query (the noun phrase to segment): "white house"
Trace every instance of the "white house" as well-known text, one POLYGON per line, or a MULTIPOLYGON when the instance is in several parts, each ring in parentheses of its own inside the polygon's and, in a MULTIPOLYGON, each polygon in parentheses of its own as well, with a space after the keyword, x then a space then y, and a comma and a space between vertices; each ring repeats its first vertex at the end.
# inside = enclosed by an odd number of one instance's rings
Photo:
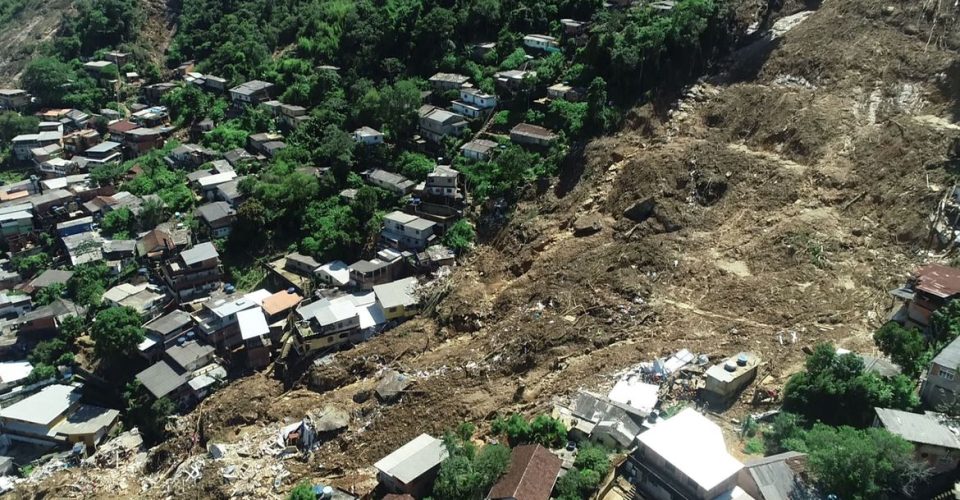
POLYGON ((363 126, 353 132, 353 137, 356 142, 361 144, 368 145, 382 144, 384 141, 384 135, 379 131, 367 126, 363 126))

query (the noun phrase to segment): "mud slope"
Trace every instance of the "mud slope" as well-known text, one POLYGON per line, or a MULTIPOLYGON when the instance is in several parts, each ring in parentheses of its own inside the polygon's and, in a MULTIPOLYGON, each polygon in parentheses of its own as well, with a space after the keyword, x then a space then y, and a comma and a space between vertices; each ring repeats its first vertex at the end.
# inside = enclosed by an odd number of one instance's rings
MULTIPOLYGON (((621 368, 685 347, 717 357, 751 349, 769 363, 765 369, 779 384, 803 362, 802 347, 824 341, 872 353, 871 333, 890 306, 886 294, 914 264, 926 259, 927 218, 952 182, 943 168, 949 143, 960 134, 951 114, 953 50, 958 34, 952 8, 935 11, 936 2, 855 0, 827 0, 819 10, 776 40, 743 72, 718 75, 691 88, 666 118, 657 118, 648 107, 632 111, 627 129, 588 145, 576 186, 564 195, 529 193, 509 227, 480 249, 452 276, 447 293, 430 315, 339 355, 333 364, 311 372, 301 387, 285 394, 262 376, 248 378, 205 401, 204 407, 183 419, 181 436, 166 445, 147 477, 153 485, 145 496, 227 497, 240 486, 223 483, 216 461, 200 465, 204 477, 196 482, 177 472, 178 461, 204 452, 190 440, 199 425, 205 439, 246 445, 267 425, 333 404, 351 413, 350 429, 322 446, 309 463, 283 462, 291 473, 274 492, 275 469, 250 470, 242 485, 263 496, 278 495, 300 478, 327 479, 345 488, 370 483, 370 465, 394 448, 423 431, 437 434, 463 420, 485 421, 498 412, 545 410, 552 399, 579 388, 602 389, 621 368), (405 371, 416 379, 400 402, 386 407, 368 396, 380 373, 389 368, 405 371), (593 225, 601 229, 588 236, 574 237, 574 228, 593 225), (797 344, 779 342, 795 332, 797 344)), ((113 470, 61 472, 29 490, 57 497, 138 494, 138 483, 121 485, 113 470)), ((735 404, 730 417, 746 410, 735 404)))

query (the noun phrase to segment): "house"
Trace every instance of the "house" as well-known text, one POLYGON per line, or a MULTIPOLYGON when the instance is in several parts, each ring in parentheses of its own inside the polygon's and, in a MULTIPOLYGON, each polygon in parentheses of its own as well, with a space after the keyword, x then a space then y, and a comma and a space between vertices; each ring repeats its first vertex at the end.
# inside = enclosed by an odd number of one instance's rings
POLYGON ((138 125, 142 127, 161 127, 169 123, 169 114, 168 109, 164 106, 154 106, 134 112, 131 116, 130 120, 138 125))
POLYGON ((0 393, 5 392, 25 382, 27 378, 33 370, 33 366, 27 361, 6 361, 0 363, 0 393))
POLYGON ((211 291, 218 289, 221 283, 221 274, 219 254, 212 243, 206 242, 197 245, 180 253, 179 257, 162 267, 162 277, 171 294, 181 303, 189 301, 206 295, 211 291))
POLYGON ((219 154, 209 149, 196 144, 183 144, 171 150, 167 157, 170 163, 175 166, 186 167, 195 167, 213 160, 219 154))
POLYGON ((380 169, 374 169, 364 173, 365 180, 372 185, 382 188, 402 196, 410 193, 417 184, 413 181, 408 179, 404 176, 380 169))
POLYGON ((61 241, 64 247, 71 265, 76 266, 82 264, 94 262, 98 262, 103 260, 103 245, 105 241, 99 233, 95 232, 83 232, 62 237, 61 241))
POLYGON ((309 256, 297 253, 291 253, 286 256, 286 260, 285 267, 286 269, 308 277, 313 277, 320 265, 316 260, 309 256))
POLYGON ((662 499, 682 499, 711 500, 737 489, 737 477, 743 465, 728 453, 721 428, 693 409, 687 408, 639 435, 639 445, 632 455, 631 465, 635 470, 636 482, 642 495, 662 499))
POLYGON ((260 304, 264 314, 272 327, 279 322, 285 322, 289 314, 304 298, 297 294, 286 290, 282 290, 264 298, 260 304))
POLYGON ((433 89, 438 91, 453 90, 457 90, 467 85, 470 78, 464 75, 448 73, 436 73, 428 79, 428 81, 433 89))
POLYGON ((125 52, 115 51, 110 51, 104 55, 105 60, 109 61, 115 64, 116 66, 121 67, 127 64, 130 60, 130 54, 125 52))
POLYGON ((420 133, 427 139, 435 143, 440 143, 446 137, 459 137, 468 127, 468 122, 464 116, 443 109, 428 105, 420 107, 419 114, 420 133))
POLYGON ((0 318, 9 319, 20 317, 33 309, 33 304, 29 295, 16 294, 16 295, 4 292, 0 292, 0 318))
POLYGON ((307 108, 302 106, 286 104, 281 104, 278 109, 278 116, 280 123, 290 129, 296 128, 303 122, 309 119, 307 115, 307 108))
POLYGON ((424 193, 436 198, 441 198, 449 200, 458 200, 462 199, 458 182, 460 173, 456 170, 446 165, 438 165, 427 177, 424 187, 424 193))
POLYGON ((497 44, 494 42, 484 42, 482 43, 478 43, 470 47, 471 57, 475 60, 482 62, 489 54, 493 53, 496 49, 497 44))
POLYGON ((224 78, 212 75, 205 75, 204 86, 209 90, 219 92, 223 92, 227 88, 228 81, 224 78))
POLYGON ((460 91, 460 99, 452 102, 451 105, 453 111, 472 119, 487 117, 497 104, 497 99, 494 95, 485 93, 477 89, 471 88, 462 88, 460 91))
POLYGON ((207 233, 213 238, 223 238, 230 235, 231 227, 236 218, 236 212, 228 203, 221 201, 217 201, 200 206, 196 209, 196 213, 207 233))
POLYGON ((22 400, 0 410, 0 424, 4 434, 13 440, 29 443, 46 442, 66 446, 82 443, 91 451, 118 425, 119 411, 81 403, 81 387, 55 384, 43 388, 38 392, 22 400))
POLYGON ((368 145, 382 144, 384 141, 384 135, 380 132, 368 126, 364 126, 353 131, 353 137, 356 142, 361 144, 368 145))
POLYGON ((55 227, 58 236, 62 237, 92 231, 93 217, 91 216, 87 216, 76 219, 59 223, 55 227))
POLYGON ((295 347, 301 355, 316 351, 331 349, 363 340, 360 334, 361 326, 360 311, 350 296, 343 296, 333 299, 320 299, 311 303, 302 305, 296 309, 297 322, 295 326, 295 347))
POLYGON ((162 82, 144 86, 142 89, 145 100, 151 103, 159 103, 164 95, 175 89, 178 85, 172 82, 162 82))
POLYGON ((419 298, 416 292, 418 282, 415 277, 409 277, 397 281, 373 286, 373 290, 387 320, 402 320, 415 316, 418 312, 419 298))
POLYGON ((626 405, 617 403, 597 394, 580 390, 567 406, 556 404, 552 415, 566 424, 573 437, 579 440, 588 439, 602 444, 611 450, 630 449, 636 444, 636 437, 640 434, 646 414, 626 405))
POLYGON ((44 161, 38 165, 38 170, 41 175, 45 177, 62 177, 76 173, 81 168, 76 160, 69 160, 59 157, 55 157, 44 161))
POLYGON ((32 99, 31 95, 23 89, 0 89, 0 108, 7 110, 19 110, 24 108, 29 105, 32 99))
POLYGON ((244 195, 240 189, 240 183, 247 177, 238 177, 230 181, 217 185, 215 197, 220 200, 227 202, 232 207, 236 209, 241 205, 244 200, 244 195))
POLYGON ((400 252, 394 249, 386 248, 378 252, 376 258, 369 260, 361 260, 349 266, 350 280, 354 286, 364 290, 372 290, 372 286, 396 280, 403 276, 406 271, 407 259, 413 256, 408 252, 400 252))
POLYGON ((912 322, 922 327, 929 327, 931 314, 950 301, 960 296, 960 269, 950 267, 935 263, 923 266, 913 273, 905 287, 891 292, 895 296, 906 300, 907 319, 912 322))
POLYGON ((384 228, 381 232, 381 238, 388 246, 401 249, 423 250, 437 238, 434 232, 436 224, 425 219, 398 211, 394 211, 383 217, 384 228))
POLYGON ((487 161, 491 159, 492 153, 498 146, 496 142, 484 139, 478 139, 465 143, 460 149, 464 157, 478 161, 487 161))
POLYGON ((381 486, 388 492, 409 494, 419 498, 428 493, 432 485, 441 464, 448 456, 446 448, 442 441, 426 434, 421 434, 390 454, 375 463, 374 467, 378 470, 378 479, 381 486))
POLYGON ((38 337, 56 335, 64 319, 70 316, 81 316, 85 315, 85 309, 66 299, 58 298, 49 304, 35 309, 18 318, 17 323, 19 325, 18 334, 27 335, 38 337))
POLYGON ((184 404, 189 389, 187 385, 188 378, 186 374, 175 369, 170 363, 165 360, 161 360, 140 372, 135 377, 154 397, 158 399, 166 397, 175 402, 182 405, 184 404))
POLYGON ((524 123, 520 123, 511 129, 510 134, 511 141, 517 144, 525 145, 544 146, 549 146, 557 139, 557 135, 548 129, 535 125, 524 123))
POLYGON ((271 99, 271 95, 274 89, 274 85, 270 83, 258 80, 252 80, 230 89, 229 91, 232 103, 236 107, 240 108, 251 105, 257 105, 271 99))
POLYGON ((14 252, 19 250, 26 237, 34 232, 34 227, 33 221, 34 217, 32 204, 28 204, 9 205, 0 209, 0 234, 14 252))
POLYGON ((510 466, 486 496, 486 500, 550 500, 552 491, 560 471, 562 463, 561 459, 539 444, 528 444, 514 447, 511 451, 510 466))
POLYGON ((565 83, 557 83, 547 88, 548 97, 555 99, 561 99, 573 102, 579 102, 585 95, 582 89, 575 88, 565 83))
POLYGON ((116 307, 128 307, 134 309, 142 316, 148 317, 159 310, 166 303, 166 295, 158 286, 148 283, 142 283, 138 285, 134 285, 129 283, 122 283, 104 292, 102 299, 105 304, 116 307))
POLYGON ((268 156, 269 148, 275 146, 267 146, 271 143, 278 143, 282 144, 283 137, 279 134, 273 133, 256 133, 248 136, 247 142, 249 149, 268 156))
POLYGON ((927 412, 920 414, 893 409, 875 408, 876 417, 872 426, 885 429, 891 433, 899 436, 914 445, 914 454, 916 459, 930 468, 933 474, 938 474, 955 470, 960 462, 960 438, 956 435, 957 430, 947 425, 945 416, 934 412, 927 412))
POLYGON ((573 37, 581 35, 585 33, 587 27, 587 23, 567 18, 563 18, 560 22, 564 30, 564 35, 573 37))
POLYGON ((779 500, 809 498, 822 498, 814 490, 813 486, 806 483, 804 479, 807 459, 806 454, 792 451, 748 461, 739 473, 737 483, 740 488, 754 500, 779 500))
POLYGON ((524 89, 528 83, 535 80, 537 76, 536 71, 518 70, 507 70, 498 72, 494 74, 495 83, 500 88, 511 91, 515 91, 524 89))
POLYGON ((165 353, 166 357, 172 362, 174 367, 178 368, 184 372, 193 372, 212 362, 215 350, 212 346, 198 343, 196 340, 190 340, 185 342, 179 343, 168 348, 165 353))
POLYGON ((220 173, 200 177, 196 180, 195 184, 202 197, 208 200, 215 200, 217 193, 217 189, 220 185, 233 180, 237 177, 237 173, 231 170, 220 173))
POLYGON ((188 313, 181 310, 175 310, 145 324, 143 327, 146 333, 146 337, 138 347, 140 354, 149 360, 155 360, 162 352, 176 344, 179 339, 190 333, 195 324, 192 316, 188 313))
POLYGON ((529 48, 549 52, 559 52, 560 48, 559 40, 552 36, 539 34, 524 35, 523 41, 524 45, 529 48))
POLYGON ((960 338, 957 338, 940 351, 931 362, 926 377, 923 381, 920 393, 921 399, 929 408, 937 408, 945 404, 951 404, 957 402, 957 395, 960 390, 960 375, 958 371, 960 367, 960 338))
POLYGON ((11 141, 13 155, 17 160, 24 161, 32 160, 32 150, 39 146, 39 134, 23 134, 15 136, 11 141))
POLYGON ((335 287, 342 287, 347 285, 350 281, 350 274, 349 267, 343 261, 335 260, 318 267, 314 273, 318 280, 328 285, 335 287))
POLYGON ((225 160, 235 169, 240 167, 242 165, 248 164, 252 162, 256 162, 257 158, 242 148, 236 148, 223 154, 225 160))
POLYGON ((227 160, 215 160, 210 162, 208 168, 197 170, 187 174, 187 180, 199 187, 199 180, 205 177, 224 173, 235 172, 233 167, 227 160))
POLYGON ((267 366, 270 361, 270 328, 262 310, 258 307, 237 312, 237 318, 241 337, 247 357, 247 366, 255 369, 267 366))
POLYGON ((179 224, 169 223, 162 223, 152 230, 141 235, 136 242, 136 255, 141 258, 160 259, 165 259, 170 254, 190 245, 191 241, 191 232, 189 228, 183 227, 177 227, 179 224))
POLYGON ((112 141, 106 141, 87 149, 83 153, 83 157, 86 158, 86 163, 92 166, 101 165, 114 162, 119 162, 122 158, 122 144, 112 141))
POLYGON ((127 131, 124 135, 123 145, 129 156, 134 157, 139 156, 154 149, 163 147, 164 141, 161 131, 157 128, 147 128, 141 127, 127 131))
POLYGON ((233 348, 242 342, 241 334, 238 321, 238 312, 250 309, 261 310, 260 304, 264 298, 268 297, 269 293, 264 290, 262 294, 258 291, 239 298, 220 295, 213 296, 203 304, 203 308, 197 316, 198 329, 208 342, 222 348, 233 348))
POLYGON ((100 60, 95 61, 90 61, 83 64, 83 68, 94 78, 102 82, 117 78, 118 74, 117 65, 110 61, 100 60))
POLYGON ((706 399, 719 404, 726 404, 738 396, 741 390, 755 378, 759 364, 759 360, 755 354, 743 352, 731 357, 709 368, 706 373, 706 382, 704 391, 706 399))
POLYGON ((47 269, 28 283, 23 289, 27 293, 32 293, 46 287, 57 285, 65 285, 74 274, 72 271, 53 269, 47 269))

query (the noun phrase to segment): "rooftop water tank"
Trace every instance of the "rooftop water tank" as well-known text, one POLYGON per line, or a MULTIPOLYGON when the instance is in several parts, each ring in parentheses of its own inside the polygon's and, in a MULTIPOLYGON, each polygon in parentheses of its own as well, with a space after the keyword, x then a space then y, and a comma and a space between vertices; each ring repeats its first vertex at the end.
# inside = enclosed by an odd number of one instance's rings
POLYGON ((740 353, 737 358, 737 365, 742 366, 740 367, 746 366, 749 360, 748 354, 744 353, 740 353))

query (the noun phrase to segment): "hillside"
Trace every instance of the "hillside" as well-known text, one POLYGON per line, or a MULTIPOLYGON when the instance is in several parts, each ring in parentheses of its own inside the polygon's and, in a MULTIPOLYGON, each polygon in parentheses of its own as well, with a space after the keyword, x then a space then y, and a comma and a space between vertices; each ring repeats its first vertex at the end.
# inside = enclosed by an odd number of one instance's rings
POLYGON ((73 2, 66 0, 11 0, 0 4, 9 10, 4 11, 5 18, 0 19, 0 85, 7 86, 15 85, 24 66, 37 54, 41 44, 50 41, 56 32, 64 14, 70 11, 73 2))
MULTIPOLYGON (((451 277, 426 315, 338 355, 330 365, 310 369, 289 391, 267 373, 246 377, 217 393, 180 421, 177 436, 150 452, 143 480, 130 477, 133 456, 119 468, 65 470, 23 487, 20 497, 227 497, 245 492, 259 498, 278 498, 299 479, 325 480, 345 489, 370 485, 370 465, 420 432, 439 434, 462 421, 487 422, 497 413, 549 411, 551 399, 579 388, 608 388, 616 372, 684 347, 717 358, 749 349, 764 358, 769 385, 780 387, 804 362, 803 348, 826 340, 858 352, 875 353, 871 333, 884 321, 890 302, 887 294, 915 265, 929 259, 929 217, 954 180, 948 151, 959 130, 955 105, 960 87, 955 59, 960 36, 954 7, 931 1, 828 0, 816 11, 797 14, 805 7, 791 1, 777 16, 774 34, 734 54, 721 71, 706 76, 676 99, 666 99, 631 110, 621 131, 594 140, 566 160, 557 179, 546 189, 527 188, 507 226, 484 242, 451 277), (308 462, 274 460, 260 451, 282 420, 319 412, 331 404, 349 413, 350 429, 323 444, 308 462), (381 405, 369 394, 387 368, 413 376, 414 385, 396 405, 381 405), (220 462, 200 459, 205 453, 201 441, 232 444, 245 453, 228 457, 241 471, 239 480, 224 482, 220 462)), ((737 403, 724 417, 737 419, 751 410, 737 403)))

